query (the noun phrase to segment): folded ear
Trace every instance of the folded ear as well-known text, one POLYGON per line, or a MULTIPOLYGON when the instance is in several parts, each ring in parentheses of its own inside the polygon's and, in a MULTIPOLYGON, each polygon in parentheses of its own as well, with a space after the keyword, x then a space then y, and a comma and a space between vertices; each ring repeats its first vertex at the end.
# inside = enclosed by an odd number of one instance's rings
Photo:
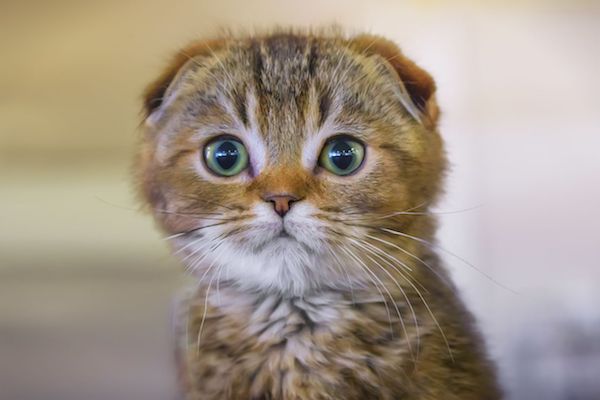
POLYGON ((402 91, 406 93, 410 104, 404 104, 410 113, 430 128, 435 128, 438 119, 439 113, 435 97, 436 86, 432 77, 415 63, 404 55, 397 45, 385 38, 374 35, 364 34, 355 37, 351 39, 351 46, 362 54, 371 55, 377 55, 384 59, 396 72, 400 81, 402 91))
POLYGON ((143 94, 145 117, 149 116, 162 105, 168 88, 174 80, 179 72, 185 64, 193 58, 199 56, 209 56, 222 47, 225 41, 222 39, 213 39, 194 42, 177 52, 167 67, 159 77, 147 87, 143 94))

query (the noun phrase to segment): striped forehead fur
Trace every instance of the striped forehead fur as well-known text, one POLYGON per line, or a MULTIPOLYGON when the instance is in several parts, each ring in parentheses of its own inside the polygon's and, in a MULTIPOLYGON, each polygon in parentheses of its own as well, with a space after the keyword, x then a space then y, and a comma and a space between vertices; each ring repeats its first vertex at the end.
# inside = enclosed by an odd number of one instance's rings
MULTIPOLYGON (((238 36, 231 35, 226 39, 206 41, 182 50, 178 55, 173 67, 174 71, 167 71, 147 92, 146 111, 151 112, 163 105, 162 97, 169 86, 177 86, 177 79, 171 78, 183 69, 184 63, 202 65, 201 62, 209 62, 213 65, 204 67, 218 73, 219 69, 227 71, 232 64, 242 62, 250 64, 251 76, 245 76, 243 82, 231 82, 231 77, 223 76, 223 88, 232 98, 241 119, 245 120, 244 94, 251 82, 258 95, 268 94, 281 101, 292 100, 296 103, 297 109, 302 110, 308 85, 317 83, 320 109, 325 114, 329 104, 332 86, 334 93, 343 87, 335 86, 336 79, 343 73, 348 74, 352 68, 356 69, 357 65, 352 65, 360 55, 366 58, 379 58, 378 68, 390 68, 390 64, 385 60, 395 61, 402 53, 384 57, 379 54, 370 52, 378 37, 364 37, 364 42, 347 38, 337 31, 311 32, 301 34, 291 31, 281 31, 272 35, 238 36), (321 68, 317 77, 322 78, 315 82, 315 74, 319 64, 335 59, 336 66, 328 70, 321 68)), ((415 104, 406 88, 405 84, 400 78, 393 87, 396 95, 408 114, 418 120, 423 112, 421 104, 415 104)), ((357 78, 366 72, 354 70, 354 74, 357 78)), ((413 76, 408 76, 407 82, 412 83, 413 76)), ((422 75, 427 73, 421 70, 417 74, 422 75)))

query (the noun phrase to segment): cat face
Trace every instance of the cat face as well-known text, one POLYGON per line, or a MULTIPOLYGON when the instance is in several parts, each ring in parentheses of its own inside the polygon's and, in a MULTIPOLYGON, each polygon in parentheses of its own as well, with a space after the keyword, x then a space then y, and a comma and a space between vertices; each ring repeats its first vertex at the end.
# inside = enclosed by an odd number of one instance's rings
POLYGON ((431 79, 385 40, 372 37, 349 39, 304 35, 278 34, 262 37, 201 42, 185 49, 166 73, 148 90, 146 132, 138 164, 143 193, 161 227, 171 236, 174 248, 191 272, 207 283, 225 280, 249 289, 273 290, 296 295, 324 286, 343 287, 361 284, 369 278, 363 255, 371 246, 382 247, 371 239, 387 229, 410 231, 414 218, 397 213, 420 207, 421 211, 435 199, 444 163, 440 141, 435 129, 436 112, 431 79))

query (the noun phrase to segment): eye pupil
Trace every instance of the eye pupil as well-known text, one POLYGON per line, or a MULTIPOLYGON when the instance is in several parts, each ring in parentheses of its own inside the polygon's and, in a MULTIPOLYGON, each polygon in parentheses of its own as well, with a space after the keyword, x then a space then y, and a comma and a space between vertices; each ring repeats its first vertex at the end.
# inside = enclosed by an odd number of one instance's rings
POLYGON ((238 149, 236 145, 230 141, 224 141, 216 150, 214 155, 215 159, 219 166, 225 170, 228 170, 235 166, 238 159, 240 155, 238 149))
POLYGON ((329 150, 329 157, 331 161, 335 166, 341 170, 345 170, 349 168, 353 163, 355 155, 355 151, 353 147, 346 141, 339 141, 329 150))

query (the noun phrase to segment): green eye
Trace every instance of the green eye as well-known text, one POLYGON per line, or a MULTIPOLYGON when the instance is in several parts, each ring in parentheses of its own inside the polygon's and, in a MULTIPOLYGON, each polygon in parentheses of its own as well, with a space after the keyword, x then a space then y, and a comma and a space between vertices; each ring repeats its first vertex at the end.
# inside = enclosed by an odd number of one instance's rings
POLYGON ((218 138, 208 144, 204 150, 204 156, 206 164, 212 171, 218 175, 229 177, 241 173, 248 165, 248 153, 244 145, 238 140, 231 138, 218 138))
POLYGON ((329 140, 324 147, 319 157, 319 162, 322 167, 337 175, 344 176, 351 174, 360 167, 364 159, 365 149, 362 144, 348 137, 341 136, 329 140))

